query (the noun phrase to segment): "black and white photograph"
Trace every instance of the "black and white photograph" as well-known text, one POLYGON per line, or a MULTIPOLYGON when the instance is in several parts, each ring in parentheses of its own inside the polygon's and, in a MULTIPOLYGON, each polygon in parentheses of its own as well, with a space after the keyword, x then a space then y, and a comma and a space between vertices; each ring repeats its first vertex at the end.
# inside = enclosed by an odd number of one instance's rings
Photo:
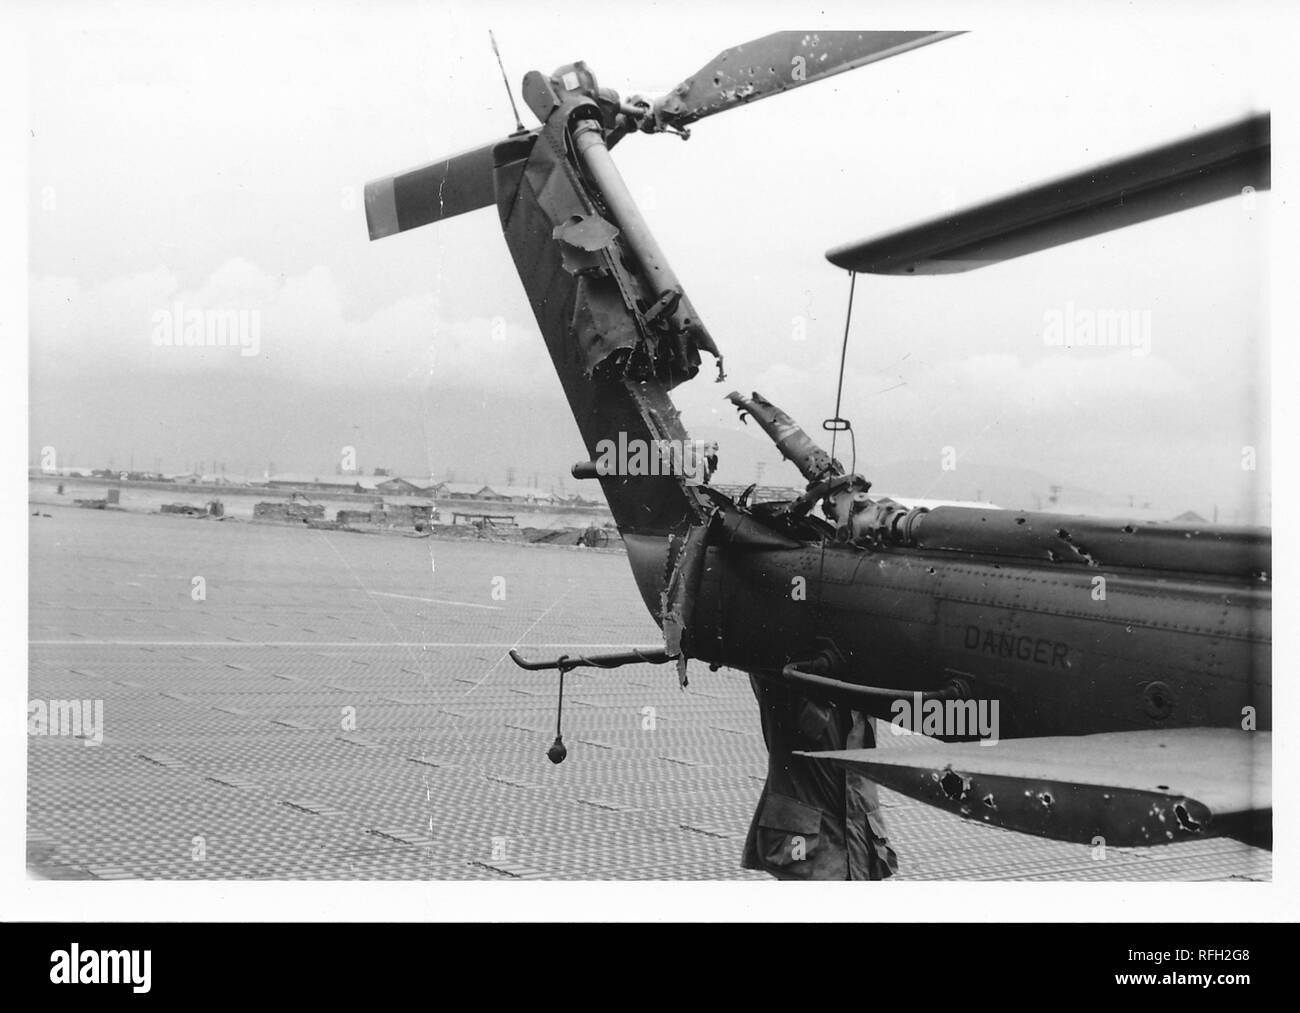
POLYGON ((25 666, 25 736, 13 739, 9 830, 26 910, 55 895, 70 919, 94 882, 114 881, 110 918, 142 918, 168 883, 174 918, 248 884, 300 884, 304 904, 348 883, 411 900, 453 888, 458 916, 473 919, 530 883, 734 887, 747 904, 789 903, 785 880, 842 885, 828 903, 943 919, 926 884, 985 884, 1027 918, 1072 917, 1047 890, 1073 883, 1081 914, 1159 883, 1181 899, 1212 883, 1221 904, 1257 919, 1285 911, 1273 858, 1273 485, 1293 383, 1276 383, 1274 298, 1292 288, 1273 261, 1287 201, 1273 188, 1272 121, 1290 22, 1279 5, 850 5, 445 2, 125 3, 26 9, 11 180, 21 217, 8 344, 26 357, 8 380, 27 473, 11 514, 10 634, 25 666))

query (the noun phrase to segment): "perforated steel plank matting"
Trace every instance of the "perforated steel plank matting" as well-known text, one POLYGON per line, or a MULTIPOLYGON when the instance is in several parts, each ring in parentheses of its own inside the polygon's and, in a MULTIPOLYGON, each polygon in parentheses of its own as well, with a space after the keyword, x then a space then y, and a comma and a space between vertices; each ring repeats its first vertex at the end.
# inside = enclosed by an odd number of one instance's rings
MULTIPOLYGON (((102 743, 64 734, 28 737, 28 853, 34 874, 55 877, 194 879, 759 879, 739 867, 741 848, 766 767, 757 714, 745 675, 691 664, 689 690, 680 691, 670 666, 572 673, 566 679, 564 732, 570 758, 558 767, 544 757, 555 727, 555 674, 520 672, 505 655, 514 646, 530 657, 658 643, 622 553, 358 534, 53 507, 31 522, 29 700, 102 700, 102 743)), ((891 837, 901 857, 901 879, 1135 880, 1268 879, 1270 854, 1223 838, 1154 849, 1109 849, 1101 861, 1091 848, 1034 839, 968 823, 885 792, 891 837)), ((906 748, 906 740, 885 734, 881 748, 906 748)))

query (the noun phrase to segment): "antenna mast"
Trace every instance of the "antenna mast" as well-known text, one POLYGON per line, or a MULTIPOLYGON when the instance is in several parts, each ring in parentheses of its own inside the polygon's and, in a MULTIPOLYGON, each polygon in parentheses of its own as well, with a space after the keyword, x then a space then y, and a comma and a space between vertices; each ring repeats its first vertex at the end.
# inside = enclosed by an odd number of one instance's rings
POLYGON ((523 133, 526 129, 522 123, 513 94, 510 88, 505 70, 493 33, 489 28, 489 36, 492 48, 497 60, 515 119, 518 133, 523 133))

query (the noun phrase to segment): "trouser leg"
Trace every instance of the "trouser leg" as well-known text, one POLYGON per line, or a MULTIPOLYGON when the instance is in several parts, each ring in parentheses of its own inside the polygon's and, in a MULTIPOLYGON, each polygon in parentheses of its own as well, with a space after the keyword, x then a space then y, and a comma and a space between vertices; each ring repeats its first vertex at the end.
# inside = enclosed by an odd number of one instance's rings
POLYGON ((845 707, 808 699, 784 686, 751 676, 769 756, 767 778, 745 845, 743 867, 765 871, 779 879, 884 879, 897 870, 897 858, 888 843, 875 784, 824 761, 794 755, 799 750, 822 751, 875 746, 871 724, 865 717, 845 707))

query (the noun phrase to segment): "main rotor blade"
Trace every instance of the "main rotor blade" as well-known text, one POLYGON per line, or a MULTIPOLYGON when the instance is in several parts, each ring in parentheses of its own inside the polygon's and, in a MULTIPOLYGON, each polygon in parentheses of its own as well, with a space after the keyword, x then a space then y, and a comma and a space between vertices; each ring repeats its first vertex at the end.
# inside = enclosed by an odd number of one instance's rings
POLYGON ((495 203, 493 150, 500 141, 495 141, 398 174, 367 182, 364 189, 366 216, 371 241, 481 208, 495 203))
POLYGON ((679 127, 732 107, 757 100, 963 33, 959 32, 918 31, 904 32, 864 31, 786 31, 773 34, 720 52, 716 57, 657 103, 656 111, 664 121, 679 127))
POLYGON ((1013 194, 870 239, 832 249, 826 256, 836 266, 857 272, 898 275, 955 273, 970 270, 1240 194, 1246 186, 1265 191, 1270 187, 1270 116, 1266 113, 1079 172, 1013 194))

